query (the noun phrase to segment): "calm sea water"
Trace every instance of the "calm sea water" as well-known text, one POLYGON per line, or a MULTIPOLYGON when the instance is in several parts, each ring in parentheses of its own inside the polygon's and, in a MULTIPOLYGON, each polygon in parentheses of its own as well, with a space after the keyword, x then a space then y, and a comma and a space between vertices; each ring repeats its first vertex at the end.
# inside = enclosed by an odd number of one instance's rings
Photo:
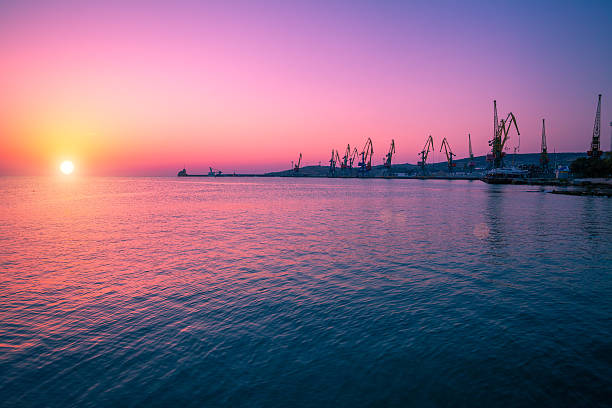
POLYGON ((525 186, 491 186, 480 182, 411 180, 99 178, 0 178, 0 404, 4 406, 244 406, 255 407, 318 406, 597 406, 612 402, 612 199, 550 195, 543 189, 525 186))

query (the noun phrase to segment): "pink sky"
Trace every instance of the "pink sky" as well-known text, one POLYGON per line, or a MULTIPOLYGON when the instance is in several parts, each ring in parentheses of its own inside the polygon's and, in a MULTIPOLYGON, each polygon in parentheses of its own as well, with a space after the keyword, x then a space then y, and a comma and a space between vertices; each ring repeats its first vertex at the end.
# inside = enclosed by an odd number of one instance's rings
MULTIPOLYGON (((467 154, 467 133, 471 133, 475 155, 486 154, 492 131, 492 99, 497 99, 501 115, 511 110, 516 114, 521 132, 521 152, 539 152, 541 118, 546 117, 550 151, 586 151, 590 142, 597 94, 603 92, 602 145, 610 149, 611 48, 610 7, 602 4, 601 9, 538 8, 518 3, 503 24, 491 18, 501 11, 488 2, 474 2, 460 8, 452 3, 381 4, 364 2, 253 3, 145 2, 23 2, 0 4, 0 174, 44 174, 55 170, 62 159, 72 159, 82 174, 117 175, 173 175, 184 163, 189 170, 202 171, 211 166, 230 172, 285 170, 301 151, 306 164, 327 163, 332 147, 343 151, 347 143, 361 148, 368 136, 374 141, 375 164, 381 164, 392 137, 397 147, 396 163, 415 162, 428 134, 433 134, 437 150, 441 139, 446 136, 460 159, 467 154)), ((519 141, 515 138, 508 143, 512 149, 519 141)))

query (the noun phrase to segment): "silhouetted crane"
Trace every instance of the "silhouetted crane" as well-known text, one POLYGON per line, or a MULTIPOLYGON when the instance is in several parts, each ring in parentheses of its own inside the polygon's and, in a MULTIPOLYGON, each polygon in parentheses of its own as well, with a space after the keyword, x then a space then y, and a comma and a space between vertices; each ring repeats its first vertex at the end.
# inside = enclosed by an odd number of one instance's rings
POLYGON ((346 148, 344 156, 342 157, 341 168, 342 169, 346 169, 348 166, 348 161, 351 153, 350 144, 347 144, 347 148, 346 148))
POLYGON ((471 135, 469 134, 468 133, 469 151, 469 157, 470 161, 468 163, 468 168, 470 173, 474 171, 475 165, 473 151, 472 152, 471 135))
POLYGON ((371 165, 371 161, 374 151, 372 142, 370 138, 368 138, 361 153, 361 161, 357 164, 360 168, 362 175, 371 170, 372 166, 371 165))
POLYGON ((395 146, 393 138, 388 152, 385 157, 384 162, 384 167, 388 169, 391 169, 391 165, 392 157, 395 152, 395 146))
POLYGON ((490 154, 487 155, 487 160, 493 163, 494 168, 504 167, 503 158, 505 155, 504 149, 507 139, 513 123, 519 136, 521 135, 518 128, 516 119, 512 112, 507 115, 506 119, 498 120, 496 101, 494 99, 494 134, 493 139, 488 142, 492 149, 490 154))
POLYGON ((544 172, 548 172, 549 166, 549 158, 547 154, 547 145, 546 141, 545 124, 545 119, 542 119, 542 137, 541 144, 540 165, 541 167, 544 172))
POLYGON ((330 171, 329 169, 330 176, 335 176, 336 163, 340 162, 339 156, 337 150, 332 149, 331 154, 331 159, 329 160, 330 164, 330 171))
POLYGON ((358 151, 356 147, 355 147, 349 158, 349 169, 352 169, 353 167, 354 162, 356 159, 358 155, 358 151))
POLYGON ((294 173, 298 173, 300 169, 300 167, 302 156, 302 152, 301 154, 300 152, 299 157, 297 164, 296 164, 293 169, 294 173))
POLYGON ((426 141, 426 143, 423 149, 420 153, 421 159, 422 160, 417 163, 421 168, 424 175, 425 173, 425 167, 428 154, 431 149, 431 151, 435 150, 432 136, 430 134, 426 141))
POLYGON ((598 96, 598 101, 593 132, 591 145, 591 149, 587 152, 588 156, 598 159, 601 157, 602 153, 600 146, 600 133, 601 111, 601 99, 602 95, 600 93, 598 96))
POLYGON ((440 152, 442 152, 442 148, 444 148, 447 160, 449 174, 453 172, 453 167, 457 166, 455 165, 457 164, 453 162, 453 156, 457 155, 453 153, 451 148, 446 138, 443 138, 442 144, 441 145, 440 152))

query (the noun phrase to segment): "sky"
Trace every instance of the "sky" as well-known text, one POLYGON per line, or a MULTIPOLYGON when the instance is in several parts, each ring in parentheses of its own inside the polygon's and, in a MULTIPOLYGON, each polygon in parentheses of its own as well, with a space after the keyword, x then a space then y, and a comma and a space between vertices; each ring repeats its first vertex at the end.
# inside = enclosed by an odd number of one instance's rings
POLYGON ((549 152, 587 151, 590 143, 598 93, 602 94, 602 148, 610 150, 612 107, 612 2, 608 1, 305 1, 8 1, 0 1, 0 175, 56 173, 61 160, 72 160, 81 175, 173 175, 185 165, 190 173, 207 172, 209 166, 227 172, 258 172, 288 169, 301 152, 304 164, 328 164, 332 149, 345 150, 347 143, 361 150, 368 136, 373 139, 375 164, 381 164, 393 138, 396 145, 395 163, 416 163, 428 135, 433 135, 436 151, 434 161, 443 161, 440 143, 445 136, 459 159, 468 155, 467 137, 470 132, 475 155, 487 154, 493 126, 493 99, 497 100, 500 116, 515 113, 522 136, 513 135, 507 144, 509 151, 540 152, 541 120, 545 117, 549 152))

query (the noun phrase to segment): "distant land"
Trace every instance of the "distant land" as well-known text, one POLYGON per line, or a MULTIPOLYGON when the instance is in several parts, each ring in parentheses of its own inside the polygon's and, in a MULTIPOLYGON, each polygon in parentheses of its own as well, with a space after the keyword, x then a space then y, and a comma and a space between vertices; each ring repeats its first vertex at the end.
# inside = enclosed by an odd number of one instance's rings
MULTIPOLYGON (((540 153, 527 153, 525 154, 508 154, 505 158, 505 166, 539 165, 540 153)), ((550 165, 555 167, 560 165, 565 166, 569 166, 577 157, 586 157, 586 152, 571 152, 567 153, 549 153, 550 165)), ((298 174, 301 176, 320 177, 329 175, 330 169, 329 164, 323 165, 313 165, 301 167, 298 174)), ((392 164, 392 173, 396 174, 401 173, 412 174, 416 172, 420 175, 420 165, 405 163, 403 164, 392 164)), ((448 174, 447 161, 443 161, 425 165, 429 174, 448 174)), ((486 170, 489 164, 486 160, 486 156, 478 156, 473 159, 477 171, 482 171, 486 170)), ((456 165, 453 172, 462 173, 470 160, 469 158, 458 159, 453 161, 456 165)), ((380 165, 372 166, 372 170, 368 174, 370 177, 383 176, 386 170, 382 164, 380 165)), ((265 173, 264 176, 275 176, 284 177, 296 175, 292 169, 282 171, 265 173)), ((349 175, 348 172, 343 173, 339 166, 336 169, 336 176, 349 175)), ((358 173, 358 169, 354 166, 352 170, 354 175, 358 173)))

